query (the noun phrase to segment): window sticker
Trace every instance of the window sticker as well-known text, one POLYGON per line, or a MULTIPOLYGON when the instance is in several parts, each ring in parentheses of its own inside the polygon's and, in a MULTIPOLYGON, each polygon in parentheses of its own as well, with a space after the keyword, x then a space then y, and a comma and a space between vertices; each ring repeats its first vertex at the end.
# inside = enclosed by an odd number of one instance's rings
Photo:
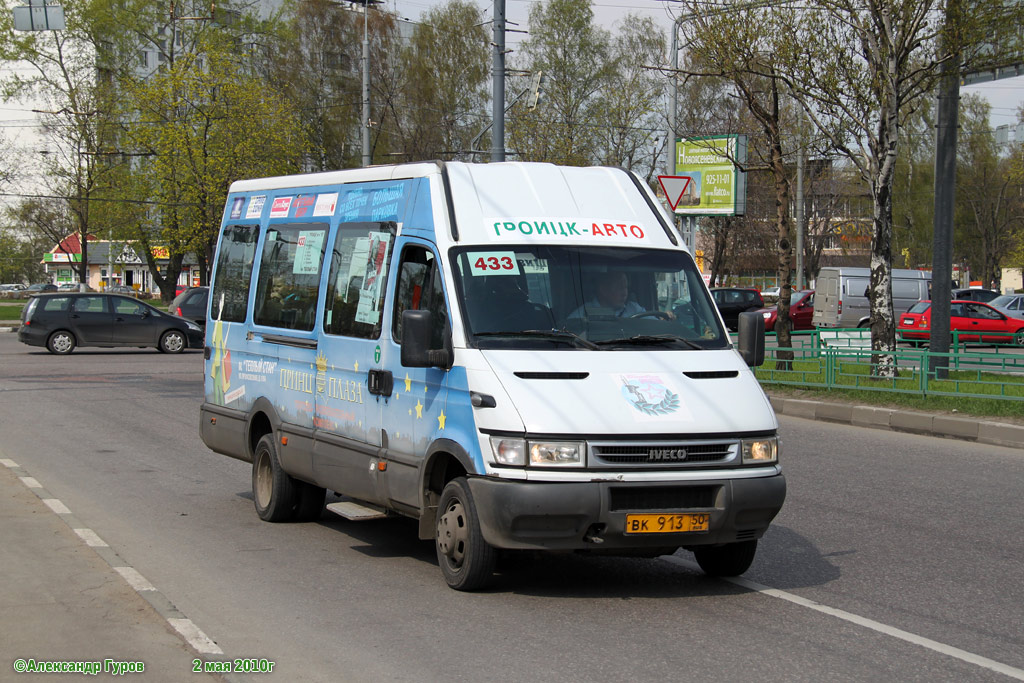
POLYGON ((313 212, 313 216, 333 216, 338 200, 338 192, 332 193, 325 193, 317 195, 313 212))
POLYGON ((375 324, 380 320, 381 310, 382 285, 385 278, 386 259, 391 238, 390 233, 373 233, 368 237, 366 254, 363 260, 363 277, 356 314, 354 319, 358 322, 375 324))
POLYGON ((292 196, 274 198, 275 199, 272 204, 270 215, 271 218, 287 217, 293 198, 292 196))
POLYGON ((244 197, 237 197, 232 200, 230 215, 230 219, 235 220, 241 218, 243 206, 244 206, 244 197))
POLYGON ((515 253, 510 251, 491 251, 489 252, 468 252, 467 256, 473 276, 504 275, 521 275, 515 253))
POLYGON ((251 196, 246 215, 246 219, 260 218, 265 204, 266 195, 260 195, 256 196, 251 196))
POLYGON ((326 231, 320 230, 300 231, 297 242, 297 246, 293 268, 293 274, 315 275, 319 273, 322 250, 326 231))
POLYGON ((315 195, 300 195, 295 199, 294 206, 294 217, 304 217, 308 215, 315 203, 315 195))

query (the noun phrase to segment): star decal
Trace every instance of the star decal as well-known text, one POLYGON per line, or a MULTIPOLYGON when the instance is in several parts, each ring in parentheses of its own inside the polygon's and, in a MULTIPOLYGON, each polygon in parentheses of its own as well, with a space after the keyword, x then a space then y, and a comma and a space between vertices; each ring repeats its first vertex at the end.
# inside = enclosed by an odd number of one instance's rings
POLYGON ((358 372, 359 366, 359 364, 357 360, 354 364, 354 371, 357 372, 358 372))
POLYGON ((409 373, 406 373, 405 380, 405 391, 410 393, 411 389, 411 380, 408 374, 409 373))
POLYGON ((415 405, 416 415, 417 419, 423 418, 422 417, 423 404, 418 400, 416 406, 415 405))
POLYGON ((447 419, 443 411, 443 409, 438 417, 439 429, 443 430, 445 427, 446 419, 447 419))

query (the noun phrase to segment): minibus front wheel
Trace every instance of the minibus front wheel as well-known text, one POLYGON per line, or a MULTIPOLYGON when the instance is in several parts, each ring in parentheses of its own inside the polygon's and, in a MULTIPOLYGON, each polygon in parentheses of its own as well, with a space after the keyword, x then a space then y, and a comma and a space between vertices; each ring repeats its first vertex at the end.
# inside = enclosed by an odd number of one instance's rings
POLYGON ((438 507, 436 526, 436 547, 438 562, 445 580, 451 588, 462 591, 472 591, 485 585, 492 578, 495 562, 495 550, 483 538, 476 508, 465 477, 458 477, 449 482, 443 489, 438 507))
POLYGON ((718 577, 733 577, 744 573, 751 565, 755 556, 757 547, 757 539, 714 546, 699 546, 692 549, 698 564, 707 575, 718 577))
POLYGON ((297 501, 296 482, 281 468, 276 451, 276 444, 273 434, 265 434, 260 438, 254 451, 252 481, 254 503, 258 515, 262 520, 270 522, 281 522, 290 520, 293 516, 297 501))

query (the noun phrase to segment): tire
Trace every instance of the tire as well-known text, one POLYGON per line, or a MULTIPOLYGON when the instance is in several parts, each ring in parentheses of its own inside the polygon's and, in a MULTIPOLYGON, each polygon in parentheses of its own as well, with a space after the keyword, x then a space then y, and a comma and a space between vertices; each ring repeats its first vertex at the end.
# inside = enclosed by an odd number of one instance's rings
POLYGON ((76 340, 74 336, 71 332, 64 330, 58 330, 50 335, 47 341, 47 349, 52 353, 58 355, 66 355, 71 353, 76 346, 76 340))
POLYGON ((1024 329, 1019 329, 1015 334, 1014 339, 1014 343, 1016 346, 1020 346, 1024 347, 1024 329))
POLYGON ((295 485, 297 489, 297 501, 294 514, 295 520, 301 522, 310 522, 318 520, 321 516, 324 506, 326 494, 326 489, 308 483, 296 481, 295 485))
POLYGON ((181 353, 187 346, 187 341, 183 333, 178 330, 169 330, 162 335, 159 341, 158 346, 159 351, 166 353, 181 353))
POLYGON ((281 468, 276 451, 276 442, 273 434, 267 434, 260 439, 254 452, 252 478, 253 499, 257 514, 262 520, 270 522, 285 522, 294 518, 297 502, 297 482, 281 468))
POLYGON ((460 477, 448 482, 441 495, 436 522, 436 550, 439 565, 446 582, 451 588, 461 591, 472 591, 484 586, 492 578, 496 557, 495 549, 486 542, 482 535, 475 505, 465 477, 460 477))
POLYGON ((757 540, 751 540, 718 546, 698 547, 693 550, 697 563, 706 574, 717 577, 728 577, 737 576, 745 572, 751 565, 756 554, 757 540))

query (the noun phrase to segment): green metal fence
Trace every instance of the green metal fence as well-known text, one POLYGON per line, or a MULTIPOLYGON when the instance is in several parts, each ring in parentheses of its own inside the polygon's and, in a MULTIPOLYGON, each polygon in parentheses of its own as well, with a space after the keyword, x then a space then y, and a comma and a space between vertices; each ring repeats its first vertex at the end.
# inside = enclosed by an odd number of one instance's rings
POLYGON ((1012 334, 1002 343, 986 342, 982 345, 961 339, 964 335, 955 334, 948 354, 936 354, 925 348, 903 348, 887 353, 873 353, 870 347, 870 329, 820 330, 791 333, 791 347, 778 348, 774 333, 767 336, 765 363, 755 373, 764 385, 785 385, 833 390, 861 390, 913 394, 921 396, 948 396, 1019 400, 1024 401, 1024 356, 1014 344, 1012 334), (945 359, 945 369, 931 370, 935 359, 945 359), (881 371, 891 366, 896 370, 893 374, 881 371))

